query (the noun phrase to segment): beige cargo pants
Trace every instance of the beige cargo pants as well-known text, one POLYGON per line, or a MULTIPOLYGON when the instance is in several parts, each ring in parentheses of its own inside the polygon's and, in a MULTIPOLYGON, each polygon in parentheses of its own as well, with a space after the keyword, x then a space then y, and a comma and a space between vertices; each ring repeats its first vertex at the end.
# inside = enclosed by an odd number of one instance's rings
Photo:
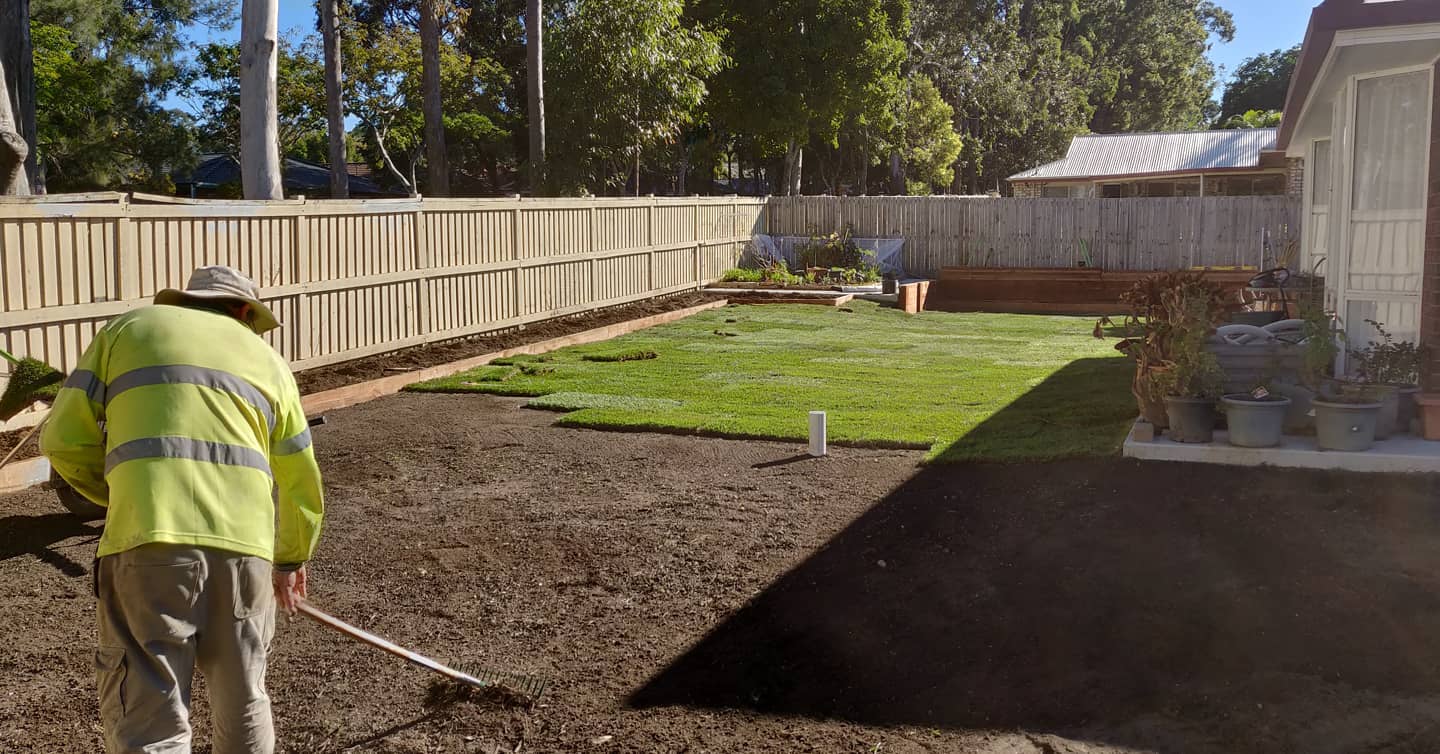
POLYGON ((190 702, 192 677, 197 663, 206 680, 213 720, 213 753, 217 754, 270 754, 275 749, 270 703, 264 688, 266 656, 274 631, 275 606, 269 561, 208 548, 153 543, 98 560, 95 579, 98 619, 97 682, 107 751, 111 754, 188 754, 191 750, 190 702))

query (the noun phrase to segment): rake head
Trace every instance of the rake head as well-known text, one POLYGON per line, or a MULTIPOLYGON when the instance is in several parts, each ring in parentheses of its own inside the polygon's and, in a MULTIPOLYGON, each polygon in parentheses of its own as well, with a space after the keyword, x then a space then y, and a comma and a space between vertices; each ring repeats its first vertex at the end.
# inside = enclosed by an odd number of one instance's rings
POLYGON ((454 664, 454 668, 484 684, 484 688, 503 688, 533 699, 538 699, 545 691, 548 681, 543 678, 479 667, 466 663, 454 664))
POLYGON ((8 420, 38 401, 43 400, 53 400, 64 377, 63 373, 47 364, 31 357, 26 357, 12 362, 9 374, 9 379, 0 397, 0 420, 8 420))

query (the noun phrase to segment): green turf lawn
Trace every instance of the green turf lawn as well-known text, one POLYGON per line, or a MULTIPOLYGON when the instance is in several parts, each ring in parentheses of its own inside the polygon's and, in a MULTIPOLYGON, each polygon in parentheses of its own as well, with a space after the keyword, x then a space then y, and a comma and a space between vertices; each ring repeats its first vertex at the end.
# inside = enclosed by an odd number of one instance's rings
POLYGON ((517 357, 451 377, 413 385, 411 390, 533 396, 532 407, 567 411, 560 424, 591 428, 673 430, 771 439, 804 440, 809 410, 827 410, 831 442, 929 449, 932 460, 1027 460, 1116 452, 1135 411, 1128 389, 1130 362, 1091 335, 1092 318, 927 312, 914 317, 873 303, 856 301, 845 309, 808 305, 729 306, 604 342, 568 348, 540 356, 517 357))

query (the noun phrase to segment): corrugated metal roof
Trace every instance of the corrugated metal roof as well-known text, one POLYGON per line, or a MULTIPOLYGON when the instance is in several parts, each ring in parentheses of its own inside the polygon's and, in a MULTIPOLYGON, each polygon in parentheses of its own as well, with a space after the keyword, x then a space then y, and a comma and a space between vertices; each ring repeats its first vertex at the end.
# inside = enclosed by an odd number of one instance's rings
POLYGON ((1275 149, 1277 128, 1259 128, 1186 132, 1113 134, 1075 136, 1065 158, 1010 176, 1010 181, 1075 179, 1111 176, 1195 172, 1210 170, 1258 167, 1261 151, 1275 149))

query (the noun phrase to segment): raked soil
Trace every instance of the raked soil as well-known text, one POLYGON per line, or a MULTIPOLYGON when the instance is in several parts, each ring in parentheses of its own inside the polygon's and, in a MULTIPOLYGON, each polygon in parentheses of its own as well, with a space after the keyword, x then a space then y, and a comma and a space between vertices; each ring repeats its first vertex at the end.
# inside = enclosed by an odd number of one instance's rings
MULTIPOLYGON (((1434 478, 1252 470, 1097 459, 1038 464, 918 466, 919 452, 838 449, 827 459, 808 459, 799 445, 553 428, 553 416, 492 397, 402 394, 333 413, 314 435, 329 490, 330 515, 312 575, 312 600, 332 613, 417 650, 463 664, 544 675, 550 689, 530 708, 485 697, 427 709, 433 676, 301 619, 278 627, 269 676, 282 752, 1307 752, 1432 752, 1440 749, 1440 489, 1434 478)), ((93 610, 89 576, 98 527, 73 522, 43 490, 0 497, 0 752, 88 753, 101 750, 92 672, 93 610)), ((196 686, 197 751, 209 751, 203 686, 196 686)))

